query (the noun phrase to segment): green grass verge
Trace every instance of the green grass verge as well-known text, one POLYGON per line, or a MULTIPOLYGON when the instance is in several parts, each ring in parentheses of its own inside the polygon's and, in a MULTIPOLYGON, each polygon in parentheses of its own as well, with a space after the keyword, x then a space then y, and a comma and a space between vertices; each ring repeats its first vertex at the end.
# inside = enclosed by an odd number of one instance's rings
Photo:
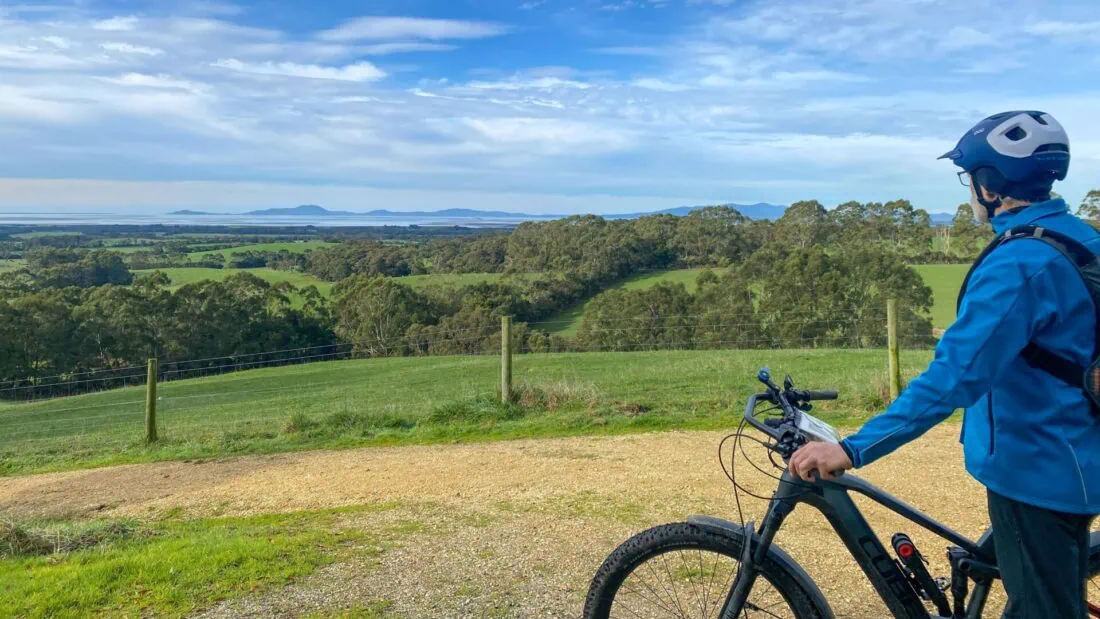
POLYGON ((953 323, 956 317, 956 299, 963 280, 970 267, 968 264, 934 264, 932 265, 918 265, 914 266, 925 282, 932 290, 934 303, 931 317, 935 328, 945 329, 953 323))
MULTIPOLYGON (((636 290, 649 288, 659 283, 683 283, 688 291, 694 293, 697 287, 696 280, 700 273, 708 269, 698 268, 655 271, 638 274, 625 279, 608 289, 620 288, 630 290, 636 290)), ((575 304, 555 314, 546 320, 545 329, 549 332, 565 336, 572 336, 576 334, 583 321, 586 299, 575 304)), ((724 269, 711 269, 720 276, 724 269)))
POLYGON ((22 268, 26 263, 22 260, 14 259, 0 260, 0 273, 8 272, 22 268))
POLYGON ((290 242, 263 243, 244 245, 222 249, 198 252, 188 254, 193 261, 211 255, 219 253, 229 259, 233 253, 240 253, 248 251, 267 252, 277 252, 285 250, 291 253, 304 253, 308 250, 315 250, 333 246, 337 244, 321 241, 288 241, 290 242))
MULTIPOLYGON (((800 385, 809 388, 839 388, 842 398, 817 408, 824 418, 841 425, 855 424, 884 407, 886 395, 886 353, 879 350, 811 350, 803 351, 668 351, 629 353, 578 353, 517 356, 513 364, 516 383, 531 383, 552 394, 566 392, 592 394, 555 404, 553 394, 519 412, 489 405, 499 388, 499 360, 492 357, 439 357, 360 360, 263 369, 202 379, 164 383, 158 387, 158 422, 161 441, 152 447, 143 444, 144 391, 138 387, 30 404, 0 404, 0 476, 143 461, 176 460, 324 448, 631 432, 677 428, 726 428, 736 426, 746 397, 759 389, 754 377, 759 366, 768 365, 779 375, 789 371, 800 385)), ((932 351, 905 351, 901 357, 905 376, 913 376, 929 363, 932 351)))
MULTIPOLYGON (((236 273, 247 272, 273 284, 286 281, 298 287, 313 285, 323 294, 328 295, 333 285, 331 282, 324 282, 310 275, 298 272, 277 270, 266 268, 245 269, 181 268, 156 269, 168 274, 174 289, 186 284, 209 280, 216 281, 222 281, 236 273)), ((135 275, 152 273, 156 270, 136 270, 135 275)))
POLYGON ((393 278, 398 282, 414 288, 421 288, 433 285, 459 287, 487 282, 493 282, 500 281, 505 275, 498 273, 441 273, 435 274, 408 276, 393 278))
POLYGON ((128 617, 183 617, 221 601, 290 583, 354 550, 358 554, 379 551, 358 531, 340 527, 341 516, 355 508, 238 518, 222 518, 163 522, 152 525, 147 535, 74 552, 0 560, 4 586, 0 587, 0 617, 57 618, 97 616, 128 617))

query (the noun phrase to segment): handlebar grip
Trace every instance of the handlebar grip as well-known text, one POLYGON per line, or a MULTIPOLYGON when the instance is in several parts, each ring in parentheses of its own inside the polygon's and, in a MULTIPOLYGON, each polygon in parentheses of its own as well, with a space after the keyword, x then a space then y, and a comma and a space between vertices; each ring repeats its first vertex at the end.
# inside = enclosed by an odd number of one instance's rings
POLYGON ((805 392, 808 400, 836 400, 838 397, 838 393, 836 390, 812 391, 805 392))

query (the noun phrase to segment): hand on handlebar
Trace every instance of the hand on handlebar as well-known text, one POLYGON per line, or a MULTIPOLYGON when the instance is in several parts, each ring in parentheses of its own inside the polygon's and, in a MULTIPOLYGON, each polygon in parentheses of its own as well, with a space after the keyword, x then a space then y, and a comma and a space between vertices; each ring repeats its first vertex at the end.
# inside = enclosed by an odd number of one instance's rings
POLYGON ((837 473, 853 468, 853 464, 841 446, 837 444, 821 442, 810 442, 801 447, 794 453, 789 462, 789 468, 792 474, 808 482, 813 482, 819 479, 834 479, 837 473), (816 479, 813 472, 817 473, 816 479))

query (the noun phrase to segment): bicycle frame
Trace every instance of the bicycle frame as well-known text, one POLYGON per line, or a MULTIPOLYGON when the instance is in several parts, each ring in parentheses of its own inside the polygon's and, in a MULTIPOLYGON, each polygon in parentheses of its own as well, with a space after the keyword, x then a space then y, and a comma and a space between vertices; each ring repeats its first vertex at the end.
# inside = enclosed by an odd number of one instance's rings
MULTIPOLYGON (((982 575, 971 578, 975 584, 964 617, 968 619, 980 619, 993 580, 999 578, 991 536, 988 530, 979 541, 974 542, 920 511, 857 476, 847 473, 835 479, 808 483, 784 471, 763 522, 757 542, 749 523, 740 573, 733 583, 721 616, 726 619, 735 619, 740 616, 745 601, 758 573, 754 566, 764 561, 772 541, 788 515, 801 503, 812 506, 824 515, 867 577, 893 616, 899 619, 927 619, 931 616, 903 573, 855 504, 850 494, 854 492, 865 496, 958 547, 982 569, 982 575)), ((755 397, 750 400, 750 412, 755 405, 755 397)))

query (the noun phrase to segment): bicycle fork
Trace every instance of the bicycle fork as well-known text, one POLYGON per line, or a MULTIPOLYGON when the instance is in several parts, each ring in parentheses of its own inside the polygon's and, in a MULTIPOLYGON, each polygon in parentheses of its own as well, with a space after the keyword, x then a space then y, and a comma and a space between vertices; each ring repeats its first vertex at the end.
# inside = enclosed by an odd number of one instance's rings
POLYGON ((738 619, 747 603, 748 596, 759 574, 758 566, 765 561, 772 541, 788 515, 793 511, 796 504, 794 498, 805 491, 793 492, 795 484, 782 482, 773 496, 759 535, 759 542, 755 542, 756 535, 752 521, 746 524, 745 535, 738 574, 735 578, 721 612, 720 619, 738 619))

